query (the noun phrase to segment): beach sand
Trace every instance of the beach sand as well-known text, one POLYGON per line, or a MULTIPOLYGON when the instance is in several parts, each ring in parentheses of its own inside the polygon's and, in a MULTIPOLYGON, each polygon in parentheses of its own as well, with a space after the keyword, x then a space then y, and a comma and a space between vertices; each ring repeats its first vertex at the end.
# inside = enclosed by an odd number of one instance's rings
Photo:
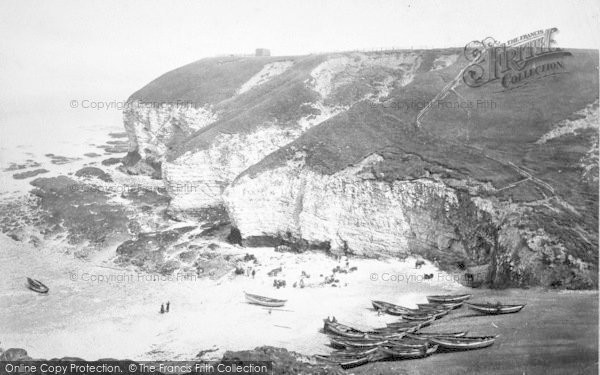
POLYGON ((528 303, 520 313, 491 316, 478 314, 464 307, 451 313, 423 331, 455 331, 468 330, 470 335, 499 335, 493 346, 481 350, 442 353, 437 353, 427 358, 400 362, 383 362, 365 365, 349 372, 357 374, 405 374, 409 375, 426 374, 443 374, 447 375, 470 374, 541 374, 598 374, 598 291, 550 291, 534 288, 526 290, 515 289, 505 290, 472 290, 473 296, 470 301, 510 301, 528 303))
POLYGON ((581 291, 507 290, 468 289, 455 282, 454 276, 438 271, 428 262, 420 269, 414 269, 414 261, 350 259, 349 265, 358 269, 347 274, 336 274, 340 287, 318 286, 334 267, 346 264, 319 252, 309 252, 301 254, 279 253, 270 248, 243 248, 221 244, 223 253, 234 255, 254 254, 259 261, 256 277, 226 275, 217 279, 193 278, 188 275, 173 276, 170 280, 153 280, 150 275, 116 267, 110 261, 110 249, 86 261, 59 252, 59 248, 36 249, 0 234, 0 285, 4 286, 0 293, 0 347, 24 347, 33 358, 74 356, 92 360, 109 357, 139 360, 192 360, 200 350, 213 349, 204 359, 217 359, 227 350, 244 350, 266 345, 280 347, 306 354, 325 354, 331 351, 326 335, 321 332, 324 317, 334 316, 341 322, 365 329, 381 326, 399 318, 378 314, 371 308, 370 299, 379 299, 408 306, 425 301, 428 294, 469 292, 474 294, 473 301, 508 301, 528 304, 518 315, 479 316, 464 307, 436 322, 428 331, 447 331, 468 330, 471 335, 500 335, 492 347, 472 352, 440 353, 418 360, 369 364, 349 371, 358 374, 462 374, 466 373, 497 374, 551 374, 596 373, 598 353, 598 293, 581 291), (243 291, 289 300, 282 309, 270 309, 246 303, 243 291), (51 289, 49 295, 39 295, 25 288, 25 276, 43 280, 51 289), (286 280, 287 288, 275 289, 269 271, 280 266, 284 269, 276 278, 286 280), (310 274, 306 288, 292 288, 303 270, 310 274), (170 313, 159 314, 160 304, 170 301, 170 313), (422 280, 423 273, 434 273, 434 279, 422 280))
POLYGON ((223 244, 221 251, 235 255, 254 254, 260 263, 255 278, 228 274, 217 280, 205 278, 197 279, 187 275, 174 276, 169 280, 153 280, 151 275, 115 267, 104 253, 86 261, 58 253, 60 249, 35 249, 23 243, 16 243, 1 234, 0 284, 5 286, 0 292, 0 326, 4 327, 0 339, 2 348, 21 347, 37 358, 75 356, 90 360, 106 357, 137 359, 192 359, 201 349, 218 348, 211 356, 217 358, 226 350, 248 349, 263 345, 273 345, 308 354, 328 353, 327 337, 319 332, 326 316, 335 316, 341 321, 361 327, 380 326, 397 318, 379 315, 371 309, 370 299, 383 299, 407 305, 425 301, 425 294, 461 290, 461 286, 429 264, 415 271, 414 261, 350 259, 350 266, 357 267, 357 271, 338 275, 340 287, 318 286, 334 267, 345 265, 319 251, 301 254, 279 253, 270 248, 247 249, 223 244), (284 308, 271 310, 246 303, 243 291, 288 299, 284 308), (39 295, 25 288, 25 276, 41 280, 51 288, 49 295, 39 295), (280 266, 284 269, 276 278, 286 280, 287 288, 273 289, 273 278, 266 275, 270 270, 280 266), (292 288, 303 270, 310 274, 306 288, 292 288), (171 310, 168 314, 159 314, 160 304, 169 301, 171 310), (426 282, 420 277, 424 273, 435 273, 435 278, 426 282))

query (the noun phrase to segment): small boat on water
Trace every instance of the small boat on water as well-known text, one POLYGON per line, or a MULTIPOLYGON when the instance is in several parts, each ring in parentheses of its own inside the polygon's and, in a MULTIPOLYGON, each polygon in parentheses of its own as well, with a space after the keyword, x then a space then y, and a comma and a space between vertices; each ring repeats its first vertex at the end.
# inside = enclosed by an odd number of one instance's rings
POLYGON ((426 296, 427 300, 431 303, 456 303, 464 301, 468 299, 473 295, 470 294, 458 294, 454 295, 438 295, 426 296))
POLYGON ((496 336, 465 337, 433 337, 429 339, 429 341, 440 346, 442 348, 452 350, 468 350, 484 348, 490 346, 495 342, 496 336))
POLYGON ((49 289, 48 287, 41 282, 37 280, 27 277, 28 287, 29 289, 38 293, 44 294, 48 293, 49 289))
POLYGON ((484 303, 485 304, 477 303, 467 303, 468 308, 475 311, 485 314, 493 315, 502 314, 516 313, 523 309, 526 304, 518 304, 484 303))
POLYGON ((246 299, 248 303, 255 304, 268 307, 280 307, 284 306, 287 300, 276 299, 257 295, 244 292, 246 299))

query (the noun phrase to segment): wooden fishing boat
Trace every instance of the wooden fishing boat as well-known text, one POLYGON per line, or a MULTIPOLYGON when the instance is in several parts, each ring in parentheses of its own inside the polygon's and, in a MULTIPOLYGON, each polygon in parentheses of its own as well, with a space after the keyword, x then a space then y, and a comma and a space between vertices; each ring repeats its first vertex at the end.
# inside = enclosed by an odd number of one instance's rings
POLYGON ((419 308, 415 309, 402 306, 383 301, 375 301, 375 300, 371 302, 373 306, 376 310, 385 312, 391 315, 399 316, 405 314, 417 313, 421 313, 426 310, 440 312, 444 311, 449 310, 448 308, 440 307, 435 308, 431 307, 427 307, 419 308))
POLYGON ((387 343, 389 339, 378 338, 380 339, 373 339, 369 338, 365 339, 356 339, 342 338, 330 337, 330 342, 331 346, 336 348, 355 349, 366 349, 380 346, 387 343))
POLYGON ((434 337, 430 338, 430 342, 439 345, 441 348, 453 350, 468 350, 484 348, 490 346, 495 342, 496 336, 465 337, 434 337))
POLYGON ((371 347, 373 348, 359 349, 340 350, 332 352, 329 356, 331 358, 338 358, 359 357, 363 357, 372 354, 376 352, 378 348, 376 347, 371 347))
POLYGON ((429 321, 410 321, 402 320, 397 322, 387 323, 386 327, 377 329, 375 330, 393 330, 398 332, 402 332, 409 333, 415 332, 422 328, 432 323, 435 319, 433 318, 429 321))
POLYGON ((425 312, 429 313, 430 312, 440 313, 444 312, 446 314, 450 312, 451 310, 450 308, 438 307, 420 307, 417 309, 412 310, 417 313, 421 313, 425 312))
POLYGON ((402 319, 404 320, 411 321, 424 321, 433 320, 441 318, 444 314, 440 313, 432 314, 427 313, 423 313, 421 314, 406 314, 402 315, 402 319))
POLYGON ((423 321, 402 321, 390 323, 386 324, 386 328, 404 332, 409 333, 415 332, 424 327, 428 326, 435 321, 435 317, 431 317, 431 319, 423 321))
POLYGON ((284 306, 287 300, 277 299, 257 295, 244 292, 246 299, 249 303, 269 307, 280 307, 284 306))
POLYGON ((406 349, 387 347, 382 347, 381 350, 384 354, 391 358, 398 359, 413 359, 422 358, 430 355, 434 353, 438 350, 438 345, 433 345, 433 346, 416 349, 406 349))
POLYGON ((426 314, 442 316, 448 314, 450 310, 444 309, 411 309, 400 306, 399 308, 389 308, 385 310, 385 313, 396 316, 411 315, 422 315, 426 314))
POLYGON ((413 339, 420 340, 427 340, 432 337, 464 337, 467 333, 467 331, 459 331, 457 332, 430 332, 424 333, 420 332, 416 333, 408 333, 407 332, 406 337, 413 339))
POLYGON ((388 308, 392 307, 396 307, 397 305, 387 302, 375 300, 372 300, 372 305, 375 310, 381 310, 383 311, 388 308))
POLYGON ((526 304, 508 304, 494 303, 496 304, 488 303, 481 304, 479 303, 467 303, 468 308, 475 311, 485 314, 493 315, 502 314, 516 313, 523 309, 526 304))
POLYGON ((414 340, 404 338, 400 340, 391 340, 383 346, 396 348, 401 350, 404 349, 421 349, 429 346, 429 342, 422 340, 414 340))
POLYGON ((344 353, 340 352, 329 356, 324 356, 320 355, 314 357, 320 360, 325 361, 329 363, 334 363, 339 365, 344 369, 348 369, 360 366, 370 362, 374 362, 382 359, 386 357, 386 355, 380 352, 380 348, 373 348, 372 350, 368 351, 366 355, 356 355, 353 353, 344 353))
MULTIPOLYGON (((393 323, 391 323, 385 327, 381 328, 376 328, 375 330, 380 333, 385 334, 393 333, 402 334, 410 333, 418 331, 420 329, 420 325, 398 326, 393 325, 393 323)), ((410 323, 414 323, 416 322, 412 322, 410 323)))
POLYGON ((29 289, 38 293, 44 294, 48 293, 49 289, 48 287, 38 280, 32 279, 28 277, 27 276, 28 287, 29 289))
POLYGON ((360 366, 369 363, 372 358, 371 354, 366 356, 358 357, 354 358, 350 358, 346 360, 338 362, 340 366, 344 369, 348 369, 360 366))
POLYGON ((417 306, 421 309, 427 309, 431 308, 436 309, 449 309, 451 310, 459 308, 463 305, 464 302, 457 302, 455 303, 435 303, 417 304, 417 306))
POLYGON ((431 303, 456 303, 464 301, 468 299, 473 295, 470 294, 457 294, 453 295, 438 295, 426 296, 427 300, 431 303))
POLYGON ((341 337, 358 338, 364 338, 368 337, 368 333, 344 325, 336 322, 325 322, 325 332, 331 333, 341 337))
POLYGON ((401 329, 402 328, 411 328, 415 327, 420 328, 421 324, 422 323, 414 322, 408 322, 400 320, 400 321, 393 322, 389 323, 386 324, 387 327, 393 327, 401 329))
POLYGON ((374 338, 380 338, 378 339, 387 338, 400 337, 405 334, 402 332, 395 332, 391 330, 385 331, 363 331, 337 322, 334 317, 334 320, 324 319, 324 332, 347 338, 365 339, 374 338))

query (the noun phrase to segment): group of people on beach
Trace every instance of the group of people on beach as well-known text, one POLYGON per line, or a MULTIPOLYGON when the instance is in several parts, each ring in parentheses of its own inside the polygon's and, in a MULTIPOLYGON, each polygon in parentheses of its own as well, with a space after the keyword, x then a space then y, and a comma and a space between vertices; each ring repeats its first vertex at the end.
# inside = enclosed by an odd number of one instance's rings
POLYGON ((160 313, 161 314, 168 313, 170 310, 170 303, 168 300, 166 303, 166 309, 165 307, 165 303, 161 304, 160 313))

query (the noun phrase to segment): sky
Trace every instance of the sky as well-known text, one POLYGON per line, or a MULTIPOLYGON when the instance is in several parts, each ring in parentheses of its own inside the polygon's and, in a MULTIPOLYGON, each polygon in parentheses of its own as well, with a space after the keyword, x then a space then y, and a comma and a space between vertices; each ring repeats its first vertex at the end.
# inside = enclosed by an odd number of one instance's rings
POLYGON ((273 55, 293 55, 317 52, 388 47, 449 47, 464 46, 469 41, 492 36, 501 42, 539 29, 557 27, 559 31, 555 38, 559 46, 583 48, 600 48, 600 2, 596 0, 507 0, 500 1, 388 0, 238 0, 192 1, 120 0, 84 1, 0 0, 0 115, 14 111, 28 111, 34 103, 40 111, 67 110, 70 99, 121 101, 153 79, 170 70, 202 58, 220 54, 250 53, 259 47, 269 48, 273 55))

